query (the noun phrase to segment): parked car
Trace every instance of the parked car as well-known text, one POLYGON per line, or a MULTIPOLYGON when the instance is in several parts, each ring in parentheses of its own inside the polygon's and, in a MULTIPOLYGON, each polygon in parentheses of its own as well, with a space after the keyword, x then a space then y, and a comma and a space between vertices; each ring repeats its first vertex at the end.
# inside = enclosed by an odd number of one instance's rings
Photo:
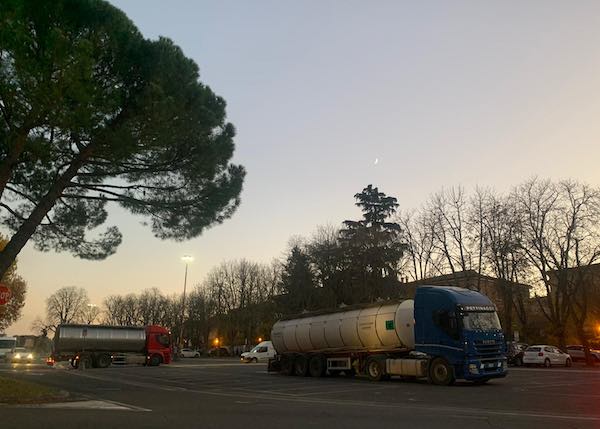
MULTIPOLYGON (((566 348, 567 352, 570 356, 573 361, 585 361, 586 359, 583 345, 568 345, 566 348)), ((596 363, 600 362, 600 350, 590 349, 590 353, 592 358, 596 363)))
POLYGON ((507 345, 507 354, 508 364, 519 366, 523 366, 523 356, 525 351, 528 347, 528 345, 524 343, 514 342, 508 342, 507 345))
POLYGON ((32 363, 34 360, 34 353, 22 347, 16 347, 11 354, 11 363, 32 363))
POLYGON ((182 358, 199 358, 201 354, 200 351, 187 348, 183 348, 178 355, 182 358))
POLYGON ((229 351, 227 348, 223 347, 214 347, 216 348, 211 348, 208 352, 208 356, 211 357, 229 357, 230 355, 229 351))
POLYGON ((267 361, 270 359, 275 357, 276 352, 271 341, 263 341, 254 347, 251 351, 242 353, 241 356, 241 361, 247 363, 252 362, 267 361))
POLYGON ((527 366, 538 365, 542 365, 548 368, 554 365, 563 365, 569 367, 572 365, 572 359, 569 354, 563 352, 555 346, 547 345, 533 345, 526 349, 523 356, 523 363, 527 366))

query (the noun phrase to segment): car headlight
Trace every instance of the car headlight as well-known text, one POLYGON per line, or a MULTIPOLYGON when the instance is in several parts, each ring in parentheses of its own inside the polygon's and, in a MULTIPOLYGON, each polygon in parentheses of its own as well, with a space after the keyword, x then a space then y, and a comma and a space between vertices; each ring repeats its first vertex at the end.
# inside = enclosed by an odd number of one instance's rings
POLYGON ((33 354, 29 353, 31 354, 28 354, 27 359, 33 359, 33 354))
POLYGON ((16 359, 21 359, 21 355, 22 354, 18 353, 14 356, 15 358, 16 359))

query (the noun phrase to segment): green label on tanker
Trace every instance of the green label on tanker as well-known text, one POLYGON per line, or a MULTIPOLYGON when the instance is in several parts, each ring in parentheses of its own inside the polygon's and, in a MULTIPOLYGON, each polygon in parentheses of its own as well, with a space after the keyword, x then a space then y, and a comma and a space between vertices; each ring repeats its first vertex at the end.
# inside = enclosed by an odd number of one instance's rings
POLYGON ((394 320, 386 320, 385 325, 386 326, 386 330, 394 330, 394 320))

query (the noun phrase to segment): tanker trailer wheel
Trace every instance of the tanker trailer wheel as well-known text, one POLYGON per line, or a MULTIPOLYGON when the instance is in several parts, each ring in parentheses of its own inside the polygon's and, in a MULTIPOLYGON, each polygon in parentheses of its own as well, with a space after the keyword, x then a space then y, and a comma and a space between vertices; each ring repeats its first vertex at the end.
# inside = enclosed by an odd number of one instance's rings
POLYGON ((314 355, 310 357, 309 362, 308 368, 310 376, 315 377, 321 377, 325 376, 326 372, 326 363, 325 358, 321 355, 314 355))
POLYGON ((367 360, 366 367, 366 373, 370 381, 379 381, 385 378, 385 372, 383 360, 371 357, 367 360))
POLYGON ((284 354, 281 359, 281 374, 286 375, 293 375, 294 371, 294 360, 293 355, 289 354, 284 354))
POLYGON ((108 353, 103 353, 98 356, 96 360, 96 364, 98 368, 107 368, 111 363, 111 357, 108 353))
POLYGON ((453 369, 444 358, 436 358, 431 362, 429 370, 429 377, 432 383, 436 385, 449 385, 453 384, 455 380, 453 369))
POLYGON ((150 366, 159 366, 162 360, 160 356, 157 354, 155 354, 151 356, 149 363, 150 366))
POLYGON ((92 368, 93 362, 91 356, 88 354, 81 354, 79 358, 78 365, 77 367, 80 369, 87 369, 92 368))
POLYGON ((301 377, 307 376, 308 374, 308 360, 306 356, 307 355, 300 355, 296 356, 293 366, 294 370, 294 375, 301 377))

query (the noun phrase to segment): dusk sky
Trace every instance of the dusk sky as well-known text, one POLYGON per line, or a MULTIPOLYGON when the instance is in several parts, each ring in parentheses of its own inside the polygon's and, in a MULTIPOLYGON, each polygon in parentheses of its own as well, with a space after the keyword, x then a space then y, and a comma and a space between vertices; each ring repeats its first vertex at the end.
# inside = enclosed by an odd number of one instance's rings
POLYGON ((23 317, 6 331, 10 334, 28 333, 33 318, 44 315, 44 299, 60 287, 74 285, 86 288, 93 303, 100 305, 107 294, 127 294, 156 286, 167 294, 182 292, 184 269, 180 256, 191 253, 196 259, 189 269, 188 288, 200 283, 209 270, 223 261, 244 258, 263 263, 283 256, 291 236, 308 236, 320 225, 340 223, 361 216, 352 196, 370 183, 398 199, 401 209, 416 208, 443 186, 462 185, 469 190, 479 184, 504 191, 530 177, 573 178, 600 186, 600 27, 600 1, 420 1, 193 1, 123 0, 111 2, 123 10, 147 38, 167 36, 200 65, 201 79, 228 102, 228 118, 237 128, 235 161, 248 169, 240 206, 234 217, 191 241, 180 243, 157 240, 139 218, 115 207, 106 225, 117 225, 125 237, 116 254, 101 262, 82 261, 68 254, 35 252, 31 243, 19 254, 19 272, 29 284, 23 317))

